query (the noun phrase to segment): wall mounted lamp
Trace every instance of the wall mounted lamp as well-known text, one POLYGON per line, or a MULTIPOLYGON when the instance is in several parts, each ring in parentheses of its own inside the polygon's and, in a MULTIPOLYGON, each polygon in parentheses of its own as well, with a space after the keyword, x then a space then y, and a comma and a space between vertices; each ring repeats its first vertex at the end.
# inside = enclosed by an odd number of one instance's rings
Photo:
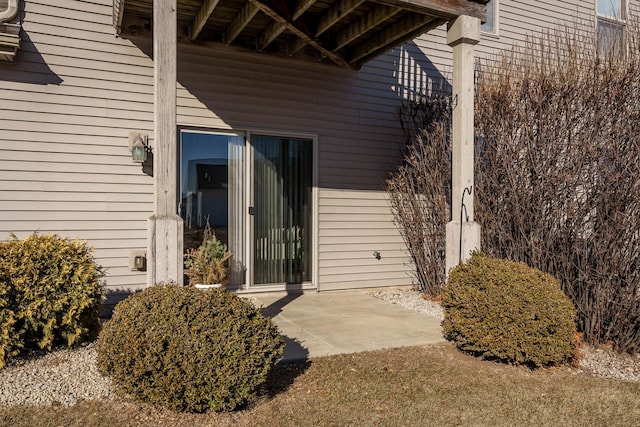
POLYGON ((136 132, 130 132, 129 137, 129 149, 131 152, 132 161, 136 163, 145 163, 151 150, 150 146, 148 144, 148 135, 136 132))

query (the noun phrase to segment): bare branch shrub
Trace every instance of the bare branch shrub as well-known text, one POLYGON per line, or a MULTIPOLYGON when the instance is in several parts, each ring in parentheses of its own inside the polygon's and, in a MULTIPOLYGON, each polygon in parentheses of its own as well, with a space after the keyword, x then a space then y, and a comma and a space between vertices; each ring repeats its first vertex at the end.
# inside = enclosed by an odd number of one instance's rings
POLYGON ((387 187, 396 223, 406 244, 415 268, 415 278, 418 289, 433 297, 438 296, 445 281, 445 262, 444 258, 445 230, 443 224, 449 221, 451 176, 449 125, 450 97, 436 96, 414 101, 407 101, 401 107, 399 112, 402 126, 409 143, 403 165, 387 180, 387 187))
MULTIPOLYGON (((589 343, 612 343, 615 349, 632 353, 640 352, 640 28, 636 21, 626 26, 627 54, 597 52, 596 34, 576 24, 530 39, 522 48, 515 48, 484 64, 478 83, 476 110, 477 145, 476 150, 476 220, 482 225, 482 249, 495 257, 520 261, 556 276, 577 308, 579 328, 589 343)), ((432 106, 424 102, 423 113, 401 114, 405 131, 409 138, 414 118, 427 117, 429 122, 419 124, 418 138, 411 141, 404 163, 391 177, 388 187, 396 219, 416 266, 416 275, 422 290, 434 295, 444 281, 444 262, 439 252, 444 249, 446 223, 450 217, 450 148, 446 115, 440 120, 431 114, 432 106)))
POLYGON ((483 228, 482 249, 495 256, 524 262, 558 277, 565 291, 572 299, 578 310, 578 325, 589 343, 613 343, 617 351, 640 352, 640 134, 640 56, 637 25, 628 26, 628 55, 598 55, 593 33, 583 32, 576 26, 547 34, 501 57, 486 69, 479 84, 477 98, 476 127, 483 143, 477 150, 477 197, 476 216, 483 228))

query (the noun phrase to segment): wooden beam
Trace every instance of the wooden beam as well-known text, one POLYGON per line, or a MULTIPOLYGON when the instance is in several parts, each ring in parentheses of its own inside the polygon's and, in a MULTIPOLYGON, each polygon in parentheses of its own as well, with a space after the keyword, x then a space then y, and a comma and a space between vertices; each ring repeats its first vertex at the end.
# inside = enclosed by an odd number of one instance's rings
POLYGON ((212 13, 215 8, 218 4, 220 0, 204 0, 191 25, 191 29, 190 40, 196 40, 212 13))
POLYGON ((320 53, 329 58, 337 64, 344 67, 351 68, 348 62, 340 55, 332 52, 313 39, 301 29, 296 26, 293 22, 289 22, 270 7, 259 0, 250 0, 248 1, 272 19, 286 26, 286 28, 299 38, 303 40, 320 52, 320 53))
MULTIPOLYGON (((286 29, 286 25, 277 21, 273 21, 258 37, 257 48, 258 51, 262 51, 280 35, 286 29)), ((314 4, 316 0, 299 0, 296 5, 293 12, 291 21, 295 22, 306 10, 314 4)))
POLYGON ((399 38, 385 45, 363 57, 352 65, 354 69, 360 69, 363 64, 376 57, 394 48, 414 39, 423 34, 447 22, 445 19, 435 19, 434 20, 399 38))
POLYGON ((254 3, 250 1, 246 3, 238 14, 234 18, 227 28, 225 34, 225 39, 224 41, 226 45, 230 45, 251 20, 256 15, 259 10, 254 3))
MULTIPOLYGON (((362 4, 364 3, 364 0, 338 0, 321 16, 314 34, 314 38, 318 37, 362 4)), ((293 55, 307 44, 301 38, 292 45, 290 54, 293 55)))
POLYGON ((371 0, 376 3, 383 4, 438 17, 448 20, 464 15, 475 17, 480 19, 484 22, 486 19, 486 4, 490 0, 397 0, 371 0))
POLYGON ((397 21, 374 37, 363 42, 352 49, 349 55, 349 61, 352 65, 365 57, 369 56, 373 53, 379 52, 383 50, 387 50, 389 46, 396 43, 400 40, 406 41, 409 36, 414 34, 418 30, 428 27, 434 22, 443 22, 430 16, 414 14, 409 14, 397 21))
POLYGON ((296 6, 292 15, 292 21, 295 21, 314 4, 317 0, 299 0, 296 5, 296 6))
POLYGON ((362 4, 364 3, 364 0, 337 0, 331 7, 320 19, 314 34, 316 38, 327 30, 362 4))
POLYGON ((401 11, 401 9, 382 5, 376 5, 365 15, 338 34, 336 46, 332 49, 334 52, 342 48, 368 31, 374 28, 401 11))

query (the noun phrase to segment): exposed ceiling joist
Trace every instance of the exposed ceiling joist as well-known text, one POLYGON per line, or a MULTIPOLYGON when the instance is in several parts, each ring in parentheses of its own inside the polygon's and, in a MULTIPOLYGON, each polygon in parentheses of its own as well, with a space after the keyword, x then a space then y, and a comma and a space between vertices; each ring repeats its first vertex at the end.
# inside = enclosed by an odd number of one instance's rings
POLYGON ((299 0, 294 10, 292 16, 292 21, 296 20, 314 4, 317 0, 299 0))
POLYGON ((190 38, 192 40, 196 40, 196 39, 206 24, 213 11, 218 4, 220 0, 204 0, 191 25, 190 38))
MULTIPOLYGON (((365 0, 337 0, 325 14, 320 19, 314 34, 314 38, 317 38, 332 26, 350 13, 362 4, 365 0)), ((294 54, 304 47, 307 43, 299 39, 291 47, 290 54, 294 54)))
POLYGON ((314 35, 317 37, 326 31, 341 19, 346 16, 362 4, 365 0, 337 0, 332 6, 320 19, 314 35))
POLYGON ((333 50, 336 51, 342 48, 356 39, 368 31, 369 31, 388 19, 400 12, 400 9, 382 5, 376 5, 373 9, 359 19, 344 30, 339 33, 337 37, 337 43, 333 50))
POLYGON ((431 17, 422 15, 410 14, 395 22, 390 26, 375 36, 354 47, 349 53, 349 63, 353 64, 357 62, 361 59, 375 51, 382 46, 386 46, 393 43, 404 35, 417 29, 422 27, 429 22, 434 20, 431 17))
MULTIPOLYGON (((285 24, 274 21, 258 36, 257 47, 257 51, 262 51, 280 35, 287 28, 285 24)), ((317 1, 315 0, 299 0, 295 6, 292 14, 291 21, 294 22, 310 7, 317 1)))
POLYGON ((225 34, 225 39, 224 41, 226 45, 230 45, 240 33, 244 29, 254 16, 258 13, 259 9, 254 2, 251 1, 246 3, 238 14, 234 18, 231 23, 227 28, 225 34))
MULTIPOLYGON (((251 50, 278 57, 292 56, 298 59, 332 62, 344 67, 358 69, 366 62, 406 41, 411 40, 437 26, 461 15, 467 15, 481 19, 486 19, 486 3, 490 0, 176 0, 178 25, 182 30, 179 40, 185 36, 206 46, 221 43, 244 52, 251 50)), ((152 36, 153 23, 153 4, 161 0, 113 0, 113 23, 120 35, 152 36)))
POLYGON ((294 24, 289 22, 270 7, 258 0, 249 0, 251 4, 252 4, 272 19, 280 23, 285 25, 288 30, 295 34, 298 38, 306 41, 306 43, 317 49, 322 54, 329 58, 337 64, 349 68, 351 67, 347 61, 340 55, 332 52, 313 39, 301 29, 294 24))
POLYGON ((405 34, 388 43, 387 45, 379 47, 363 57, 351 64, 353 68, 358 69, 365 63, 392 49, 414 39, 420 35, 447 22, 446 20, 434 18, 433 20, 417 28, 411 32, 405 34))

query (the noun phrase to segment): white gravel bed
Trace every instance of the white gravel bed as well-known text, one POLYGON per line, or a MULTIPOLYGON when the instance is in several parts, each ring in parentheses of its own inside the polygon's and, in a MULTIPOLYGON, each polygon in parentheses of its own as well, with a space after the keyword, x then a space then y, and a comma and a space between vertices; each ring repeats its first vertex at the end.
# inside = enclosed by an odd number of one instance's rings
POLYGON ((9 405, 45 405, 60 404, 69 406, 83 400, 94 400, 113 397, 115 394, 108 379, 103 377, 98 373, 95 362, 96 358, 95 343, 86 345, 71 349, 59 349, 47 354, 14 359, 4 368, 0 370, 0 404, 9 405))
MULTIPOLYGON (((607 348, 599 348, 586 344, 580 348, 581 357, 579 369, 584 372, 599 377, 619 380, 640 382, 640 355, 634 356, 623 354, 619 354, 607 348)), ((373 292, 373 296, 383 300, 442 320, 444 316, 443 311, 439 303, 424 299, 420 292, 407 289, 391 289, 373 292)))
POLYGON ((438 319, 443 320, 444 316, 443 310, 439 303, 428 300, 423 298, 422 294, 414 290, 400 289, 389 289, 387 290, 373 292, 372 295, 380 299, 427 315, 438 319))

